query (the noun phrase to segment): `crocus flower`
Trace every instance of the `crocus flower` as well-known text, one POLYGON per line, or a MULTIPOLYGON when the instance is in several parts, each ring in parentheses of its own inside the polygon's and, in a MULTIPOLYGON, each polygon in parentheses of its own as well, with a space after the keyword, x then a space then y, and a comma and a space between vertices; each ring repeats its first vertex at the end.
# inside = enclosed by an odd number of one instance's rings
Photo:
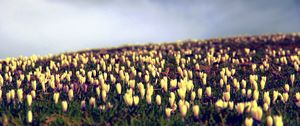
POLYGON ((283 126, 283 123, 282 116, 273 116, 274 125, 277 126, 283 126))
POLYGON ((273 120, 271 116, 269 116, 271 115, 267 116, 267 124, 268 126, 272 126, 273 124, 273 120))
POLYGON ((210 97, 211 97, 211 87, 207 87, 205 91, 207 96, 210 97))
POLYGON ((91 105, 93 108, 96 107, 96 99, 93 97, 92 96, 89 100, 90 107, 91 105))
POLYGON ((245 107, 244 103, 237 103, 235 107, 237 111, 239 114, 243 114, 245 107))
POLYGON ((62 108, 63 112, 66 112, 68 107, 68 105, 67 101, 62 101, 62 108))
POLYGON ((82 110, 85 110, 86 108, 86 102, 87 101, 83 100, 81 101, 81 105, 80 105, 82 110))
POLYGON ((288 93, 284 92, 286 93, 283 93, 282 97, 284 98, 282 99, 285 104, 287 102, 289 97, 288 93))
POLYGON ((53 96, 53 97, 55 104, 57 104, 59 99, 59 94, 60 96, 59 92, 55 92, 53 96))
POLYGON ((272 101, 274 105, 279 95, 279 92, 277 91, 273 91, 273 100, 272 101))
POLYGON ((258 90, 254 90, 253 95, 253 99, 257 101, 259 97, 259 91, 258 90))
POLYGON ((191 93, 191 101, 194 101, 196 97, 196 93, 197 92, 193 91, 191 93))
POLYGON ((285 84, 284 88, 286 92, 289 92, 289 88, 290 89, 288 84, 285 84))
POLYGON ((17 92, 19 102, 22 102, 23 98, 23 89, 18 89, 17 92))
POLYGON ((197 91, 197 93, 200 100, 202 97, 202 88, 199 88, 197 91))
POLYGON ((122 88, 120 83, 117 83, 116 85, 116 89, 118 94, 121 94, 122 88))
POLYGON ((138 96, 134 96, 133 99, 134 105, 137 106, 139 102, 139 97, 138 96))
POLYGON ((133 99, 131 94, 127 93, 125 93, 125 95, 123 97, 125 101, 125 102, 128 106, 132 106, 133 102, 133 99))
POLYGON ((32 97, 29 93, 27 96, 27 102, 28 106, 31 106, 32 102, 32 97))
POLYGON ((156 103, 159 105, 161 105, 161 96, 160 95, 156 95, 156 103))
POLYGON ((199 115, 199 105, 194 105, 193 108, 192 107, 194 117, 198 117, 199 115))
POLYGON ((252 126, 253 124, 253 119, 249 117, 248 116, 245 120, 245 126, 252 126))
POLYGON ((146 100, 148 104, 151 104, 152 99, 152 95, 146 95, 146 100))
POLYGON ((32 123, 33 119, 33 115, 31 110, 29 110, 27 114, 27 121, 28 123, 32 123))
POLYGON ((230 92, 224 92, 223 94, 223 98, 225 101, 229 101, 230 99, 230 92))
POLYGON ((182 105, 180 108, 180 112, 182 117, 185 117, 187 112, 187 106, 186 105, 182 105))
POLYGON ((184 88, 180 88, 176 90, 178 91, 177 92, 179 96, 181 99, 185 99, 186 93, 186 89, 184 88))
POLYGON ((70 89, 68 92, 68 97, 70 101, 72 100, 74 96, 73 91, 73 89, 70 89))
POLYGON ((165 109, 165 113, 168 119, 169 117, 170 119, 172 110, 171 108, 167 108, 165 109))
POLYGON ((252 107, 251 110, 252 117, 256 120, 260 121, 262 117, 263 113, 262 108, 260 107, 252 107))

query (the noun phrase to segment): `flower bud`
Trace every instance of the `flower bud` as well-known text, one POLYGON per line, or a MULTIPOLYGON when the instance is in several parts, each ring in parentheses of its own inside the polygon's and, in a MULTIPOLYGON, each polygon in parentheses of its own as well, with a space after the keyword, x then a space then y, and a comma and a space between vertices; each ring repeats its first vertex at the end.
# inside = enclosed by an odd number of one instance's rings
POLYGON ((138 96, 134 96, 133 99, 134 105, 137 106, 139 102, 139 97, 138 96))
POLYGON ((245 126, 252 126, 253 124, 253 119, 248 117, 245 119, 245 126))
POLYGON ((31 110, 29 110, 27 114, 27 121, 28 123, 32 123, 33 119, 33 115, 31 110))
POLYGON ((283 95, 283 102, 286 103, 287 102, 289 97, 288 93, 283 93, 282 97, 283 95))
POLYGON ((237 103, 237 105, 235 107, 237 111, 239 114, 243 114, 245 107, 244 103, 237 103))
POLYGON ((185 117, 187 112, 187 106, 186 105, 182 105, 180 108, 180 112, 182 117, 185 117))
POLYGON ((161 105, 161 96, 160 95, 156 95, 156 103, 159 105, 161 105))
POLYGON ((196 92, 194 90, 191 94, 191 101, 194 101, 196 96, 196 92))
POLYGON ((66 112, 68 107, 68 105, 67 101, 62 101, 62 108, 63 112, 66 112))
POLYGON ((223 95, 223 100, 228 101, 230 100, 230 92, 224 92, 223 95))
POLYGON ((209 97, 211 97, 211 87, 207 87, 206 90, 206 95, 209 97))
POLYGON ((286 92, 289 92, 289 85, 287 84, 285 84, 284 88, 286 92))
POLYGON ((166 108, 165 111, 167 118, 170 118, 171 116, 172 109, 170 108, 166 108))
POLYGON ((73 89, 70 89, 68 92, 68 97, 70 101, 72 100, 74 96, 73 93, 73 89))
POLYGON ((262 117, 263 113, 262 108, 260 107, 252 107, 251 110, 252 117, 256 120, 260 121, 262 117))
POLYGON ((27 96, 27 102, 28 106, 31 106, 32 102, 32 97, 29 93, 27 96))
POLYGON ((90 107, 91 105, 93 108, 96 107, 96 101, 94 97, 91 97, 89 100, 90 107))
POLYGON ((194 105, 193 108, 192 107, 194 117, 198 117, 199 115, 199 105, 194 105))
POLYGON ((197 93, 200 100, 202 97, 202 88, 199 88, 197 91, 197 93))
POLYGON ((121 94, 122 88, 120 83, 117 83, 116 85, 116 89, 118 94, 121 94))
POLYGON ((275 126, 283 126, 282 116, 273 116, 273 119, 275 126))
POLYGON ((257 101, 259 97, 259 91, 258 90, 254 90, 253 95, 253 99, 257 101))
POLYGON ((19 102, 22 102, 23 98, 23 90, 22 89, 18 89, 17 92, 19 102))
POLYGON ((271 116, 267 116, 267 126, 272 126, 273 124, 273 120, 271 116))
POLYGON ((152 99, 152 95, 146 95, 146 100, 148 104, 151 104, 152 99))
POLYGON ((59 99, 59 92, 55 92, 53 96, 53 97, 55 104, 57 104, 59 99))

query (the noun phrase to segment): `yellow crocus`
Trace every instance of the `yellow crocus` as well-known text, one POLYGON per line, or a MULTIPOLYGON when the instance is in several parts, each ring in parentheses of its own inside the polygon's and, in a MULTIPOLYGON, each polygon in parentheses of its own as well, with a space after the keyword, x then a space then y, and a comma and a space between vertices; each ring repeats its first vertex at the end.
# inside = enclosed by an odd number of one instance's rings
POLYGON ((184 88, 180 88, 176 90, 178 91, 177 92, 179 96, 181 99, 185 99, 186 93, 186 89, 184 88))
POLYGON ((117 83, 116 86, 117 93, 120 95, 122 91, 122 88, 120 83, 117 83))
POLYGON ((67 101, 62 101, 62 108, 63 112, 66 112, 68 107, 68 105, 67 101))
POLYGON ((31 110, 29 110, 27 114, 27 121, 28 123, 32 123, 33 119, 33 115, 31 110))
POLYGON ((185 117, 187 112, 187 108, 188 109, 186 105, 182 105, 180 108, 180 112, 182 117, 185 117))
POLYGON ((169 117, 170 119, 172 110, 171 108, 167 108, 165 109, 165 113, 168 119, 169 117))
POLYGON ((174 89, 175 88, 177 87, 177 79, 173 79, 171 80, 170 81, 170 87, 174 89))
POLYGON ((132 94, 126 93, 125 94, 123 97, 125 101, 125 102, 128 106, 132 106, 133 102, 133 99, 131 95, 132 94))
POLYGON ((95 91, 96 90, 97 97, 100 97, 101 92, 100 87, 96 87, 95 91))
POLYGON ((211 87, 207 87, 205 93, 206 91, 206 95, 209 97, 211 97, 211 87))
POLYGON ((234 106, 234 102, 233 101, 229 101, 231 102, 228 102, 229 108, 231 110, 233 110, 234 106))
POLYGON ((268 126, 272 126, 273 124, 273 120, 271 116, 267 116, 267 124, 268 126))
POLYGON ((68 97, 70 101, 72 100, 74 96, 73 89, 70 89, 68 92, 68 97))
POLYGON ((245 107, 244 103, 237 103, 235 107, 237 111, 239 114, 243 114, 245 107))
POLYGON ((300 92, 297 92, 295 95, 296 100, 299 101, 300 101, 300 92))
POLYGON ((161 105, 161 96, 160 95, 156 95, 156 103, 159 105, 161 105))
POLYGON ((102 99, 105 103, 107 99, 107 92, 104 90, 103 89, 101 95, 102 93, 101 97, 102 95, 102 99))
POLYGON ((257 101, 259 97, 259 91, 258 90, 254 90, 253 95, 253 99, 257 101))
POLYGON ((26 97, 27 98, 27 102, 28 106, 31 106, 32 102, 32 97, 29 93, 26 97))
POLYGON ((93 107, 96 107, 96 99, 93 97, 92 96, 89 100, 89 104, 93 107))
POLYGON ((192 108, 194 117, 198 117, 199 115, 199 105, 194 105, 192 108))
POLYGON ((248 89, 247 92, 247 98, 251 98, 252 94, 252 90, 250 89, 248 89))
POLYGON ((23 89, 18 89, 17 92, 19 102, 22 102, 23 98, 23 89))
POLYGON ((260 121, 262 117, 263 113, 263 111, 261 107, 252 107, 251 110, 252 117, 256 120, 260 121))
POLYGON ((283 126, 283 123, 282 116, 273 116, 274 125, 277 126, 283 126))
POLYGON ((191 101, 194 101, 196 97, 196 92, 194 91, 192 91, 191 95, 190 99, 191 97, 191 101))
POLYGON ((253 119, 251 117, 247 117, 245 120, 245 126, 252 126, 253 124, 253 119))
POLYGON ((134 105, 137 106, 139 102, 139 97, 138 96, 134 96, 133 99, 134 105))
POLYGON ((59 94, 60 96, 59 92, 55 92, 53 96, 53 97, 55 104, 57 104, 59 99, 59 94))
POLYGON ((152 99, 152 95, 146 95, 146 100, 148 104, 151 104, 152 99))
POLYGON ((201 99, 202 97, 202 88, 199 88, 197 91, 198 98, 201 99))
POLYGON ((289 97, 288 93, 284 92, 286 93, 283 93, 282 97, 284 98, 282 99, 285 104, 287 102, 289 97))
POLYGON ((216 107, 219 108, 223 108, 224 104, 222 100, 221 99, 217 100, 217 102, 215 104, 216 107))
POLYGON ((246 87, 246 83, 247 85, 246 80, 243 79, 241 82, 242 84, 242 88, 245 89, 246 87))
POLYGON ((279 95, 279 92, 277 91, 273 91, 273 100, 272 101, 274 105, 279 95))
POLYGON ((290 89, 288 84, 285 84, 284 88, 286 92, 289 92, 289 88, 290 89))
POLYGON ((225 101, 229 101, 230 99, 230 92, 224 92, 223 94, 223 98, 225 101))

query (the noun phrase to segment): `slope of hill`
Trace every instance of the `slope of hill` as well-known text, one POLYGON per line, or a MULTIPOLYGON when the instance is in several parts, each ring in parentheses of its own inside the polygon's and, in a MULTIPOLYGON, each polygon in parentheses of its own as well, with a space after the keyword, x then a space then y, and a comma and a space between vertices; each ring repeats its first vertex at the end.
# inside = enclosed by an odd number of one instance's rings
POLYGON ((299 76, 300 33, 280 34, 254 36, 244 36, 202 40, 190 40, 174 43, 139 45, 107 49, 97 49, 66 53, 50 56, 37 56, 13 58, 6 58, 0 62, 0 121, 2 125, 10 124, 15 125, 36 125, 40 124, 53 125, 186 125, 242 125, 254 125, 258 124, 267 125, 300 125, 300 115, 298 111, 300 106, 300 80, 299 76))

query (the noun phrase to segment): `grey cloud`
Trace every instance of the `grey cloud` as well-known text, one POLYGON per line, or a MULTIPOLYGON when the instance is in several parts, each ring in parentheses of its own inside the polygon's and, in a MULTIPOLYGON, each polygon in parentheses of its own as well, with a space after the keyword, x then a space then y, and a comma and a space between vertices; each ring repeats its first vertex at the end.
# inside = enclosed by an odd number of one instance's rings
POLYGON ((280 0, 253 0, 249 1, 235 0, 206 0, 202 1, 190 0, 186 1, 182 0, 168 0, 164 1, 154 0, 114 0, 108 1, 84 0, 0 0, 0 58, 4 58, 8 56, 18 56, 23 55, 28 56, 34 54, 45 55, 49 53, 60 53, 66 51, 74 51, 87 48, 101 48, 119 46, 126 44, 136 44, 154 42, 175 41, 179 39, 200 38, 206 38, 244 34, 255 34, 285 32, 299 32, 300 13, 299 2, 292 0, 288 0, 284 1, 280 0))

